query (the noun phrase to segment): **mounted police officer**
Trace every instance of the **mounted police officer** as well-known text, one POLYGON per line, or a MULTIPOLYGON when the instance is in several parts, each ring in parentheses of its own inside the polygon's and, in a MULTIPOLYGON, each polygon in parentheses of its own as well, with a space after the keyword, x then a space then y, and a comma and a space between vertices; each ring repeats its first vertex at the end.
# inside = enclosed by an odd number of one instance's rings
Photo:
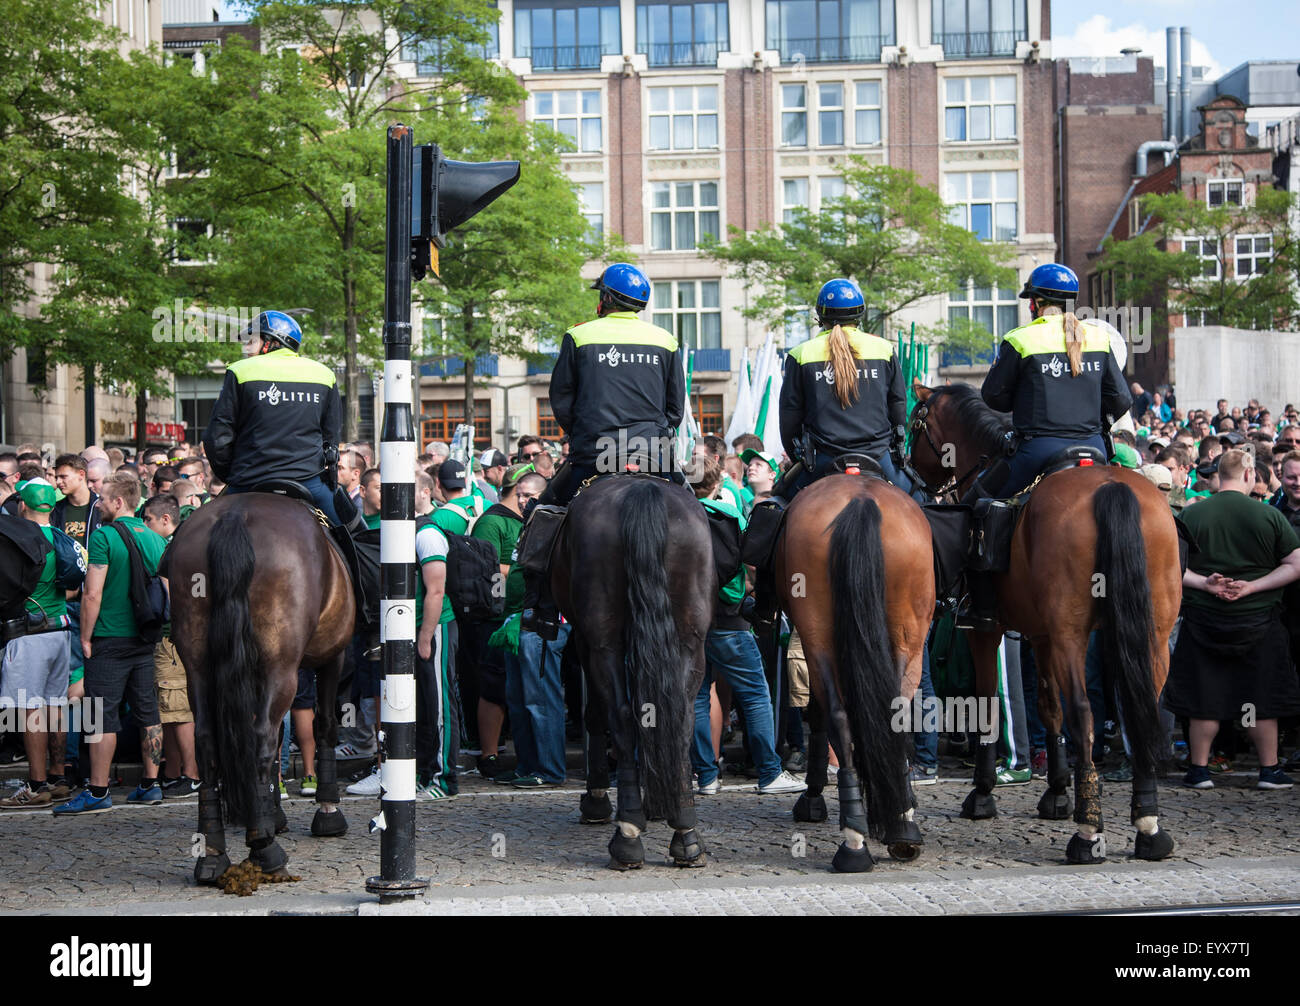
POLYGON ((1006 334, 997 357, 982 386, 982 399, 995 411, 1010 412, 1019 443, 999 484, 986 487, 995 496, 1006 499, 1030 485, 1052 457, 1073 446, 1090 446, 1110 457, 1102 434, 1131 407, 1132 398, 1112 348, 1112 328, 1101 323, 1079 320, 1069 308, 1078 296, 1078 278, 1070 268, 1050 262, 1033 269, 1019 297, 1028 299, 1033 321, 1006 334))
POLYGON ((677 339, 671 333, 636 318, 649 302, 651 286, 643 271, 628 263, 610 264, 591 288, 600 292, 596 319, 572 327, 564 336, 550 382, 550 404, 557 422, 569 435, 570 455, 534 506, 518 550, 526 586, 522 627, 553 640, 559 624, 554 604, 548 597, 546 565, 567 504, 585 480, 596 475, 632 469, 683 482, 672 451, 674 431, 684 417, 685 386, 677 339))

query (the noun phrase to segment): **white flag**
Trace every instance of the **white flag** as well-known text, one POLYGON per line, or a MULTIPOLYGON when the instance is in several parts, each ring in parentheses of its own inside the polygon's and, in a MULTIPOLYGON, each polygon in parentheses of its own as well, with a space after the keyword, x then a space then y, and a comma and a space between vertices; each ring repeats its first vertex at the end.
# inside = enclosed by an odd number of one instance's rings
POLYGON ((755 415, 754 397, 750 379, 747 349, 740 353, 736 404, 730 423, 726 430, 724 438, 729 449, 737 436, 752 432, 755 415))

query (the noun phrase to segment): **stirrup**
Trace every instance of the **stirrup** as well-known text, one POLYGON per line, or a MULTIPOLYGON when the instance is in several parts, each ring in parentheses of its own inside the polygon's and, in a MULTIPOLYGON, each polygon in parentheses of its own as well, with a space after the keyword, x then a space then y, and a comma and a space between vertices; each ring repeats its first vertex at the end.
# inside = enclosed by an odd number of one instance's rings
POLYGON ((535 607, 524 609, 521 614, 520 626, 522 630, 533 632, 546 641, 554 641, 558 638, 560 623, 558 619, 558 612, 551 608, 545 608, 540 604, 535 607))

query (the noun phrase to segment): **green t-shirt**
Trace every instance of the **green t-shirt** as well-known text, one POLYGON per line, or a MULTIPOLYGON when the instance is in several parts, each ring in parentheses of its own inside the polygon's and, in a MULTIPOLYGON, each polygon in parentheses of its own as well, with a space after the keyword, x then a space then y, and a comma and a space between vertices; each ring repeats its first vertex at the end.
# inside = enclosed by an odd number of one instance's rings
POLYGON ((471 494, 458 497, 439 506, 432 514, 434 524, 442 530, 464 535, 468 532, 470 519, 479 517, 485 512, 486 505, 482 498, 471 494))
MULTIPOLYGON (((724 606, 731 607, 743 600, 745 592, 745 574, 743 564, 730 581, 722 586, 719 592, 719 599, 724 606)), ((729 501, 720 499, 706 499, 701 501, 705 508, 736 518, 739 522, 740 532, 744 532, 747 526, 746 518, 729 501)))
POLYGON ((749 501, 747 502, 745 497, 746 491, 743 487, 734 482, 730 477, 724 475, 720 489, 719 498, 730 503, 736 511, 743 515, 747 512, 748 506, 752 505, 752 493, 749 494, 749 501))
MULTIPOLYGON (((103 525, 92 534, 89 549, 89 565, 107 566, 100 611, 93 632, 93 638, 112 637, 136 637, 138 632, 129 595, 130 573, 130 559, 119 533, 108 525, 103 525)), ((138 517, 122 517, 113 523, 120 523, 136 535, 135 540, 141 554, 147 575, 154 575, 166 546, 166 540, 151 530, 138 517)))
POLYGON ((524 591, 523 573, 514 565, 514 551, 522 530, 522 519, 504 506, 498 504, 493 506, 478 520, 473 529, 472 536, 490 542, 498 551, 499 563, 511 567, 506 582, 505 613, 510 614, 521 610, 524 591))
POLYGON ((363 520, 367 527, 372 530, 380 527, 381 515, 378 511, 373 514, 363 514, 363 520))
MULTIPOLYGON (((25 603, 28 611, 34 613, 44 613, 48 620, 54 620, 66 614, 66 604, 64 592, 55 586, 56 566, 56 554, 52 549, 47 555, 39 583, 25 603)), ((53 531, 48 525, 39 525, 48 543, 53 544, 53 531)))
MULTIPOLYGON (((1189 568, 1203 576, 1218 572, 1233 579, 1256 580, 1275 569, 1284 557, 1300 547, 1300 539, 1279 510, 1239 492, 1221 492, 1184 510, 1181 519, 1192 534, 1198 550, 1189 557, 1189 568)), ((1183 596, 1186 604, 1222 615, 1260 613, 1280 603, 1283 591, 1279 588, 1234 601, 1224 601, 1200 589, 1186 589, 1183 596)))

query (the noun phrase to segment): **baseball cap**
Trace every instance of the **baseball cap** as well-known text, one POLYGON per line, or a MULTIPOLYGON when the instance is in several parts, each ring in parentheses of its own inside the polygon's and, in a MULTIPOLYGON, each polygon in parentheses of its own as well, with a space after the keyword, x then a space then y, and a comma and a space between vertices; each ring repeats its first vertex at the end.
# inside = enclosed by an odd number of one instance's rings
POLYGON ((1137 451, 1132 447, 1123 443, 1118 443, 1114 445, 1114 460, 1123 467, 1131 469, 1137 469, 1140 465, 1140 457, 1137 451))
POLYGON ((439 468, 438 481, 444 488, 465 488, 466 484, 465 475, 465 467, 463 463, 454 459, 446 459, 439 468))
POLYGON ((1169 438, 1161 436, 1148 439, 1148 445, 1162 448, 1170 446, 1171 442, 1169 438))
POLYGON ((493 467, 504 466, 508 465, 508 460, 504 454, 500 451, 495 449, 490 449, 483 452, 479 459, 479 462, 485 470, 493 467))
POLYGON ((28 507, 39 512, 49 512, 53 507, 57 498, 55 487, 42 478, 36 478, 23 483, 17 491, 19 496, 28 507))
POLYGON ((1149 480, 1160 490, 1167 492, 1172 490, 1172 475, 1169 469, 1161 465, 1155 464, 1146 464, 1137 469, 1138 473, 1149 480))
POLYGON ((749 448, 742 452, 741 459, 745 464, 749 464, 753 459, 760 459, 770 466, 773 472, 779 474, 780 472, 780 463, 772 454, 749 448))
POLYGON ((1218 438, 1222 441, 1226 440, 1230 444, 1234 446, 1240 445, 1246 441, 1246 437, 1240 433, 1235 431, 1220 433, 1218 438))
POLYGON ((1211 459, 1201 461, 1195 469, 1199 477, 1208 477, 1217 473, 1219 462, 1219 458, 1223 455, 1219 455, 1211 459))

